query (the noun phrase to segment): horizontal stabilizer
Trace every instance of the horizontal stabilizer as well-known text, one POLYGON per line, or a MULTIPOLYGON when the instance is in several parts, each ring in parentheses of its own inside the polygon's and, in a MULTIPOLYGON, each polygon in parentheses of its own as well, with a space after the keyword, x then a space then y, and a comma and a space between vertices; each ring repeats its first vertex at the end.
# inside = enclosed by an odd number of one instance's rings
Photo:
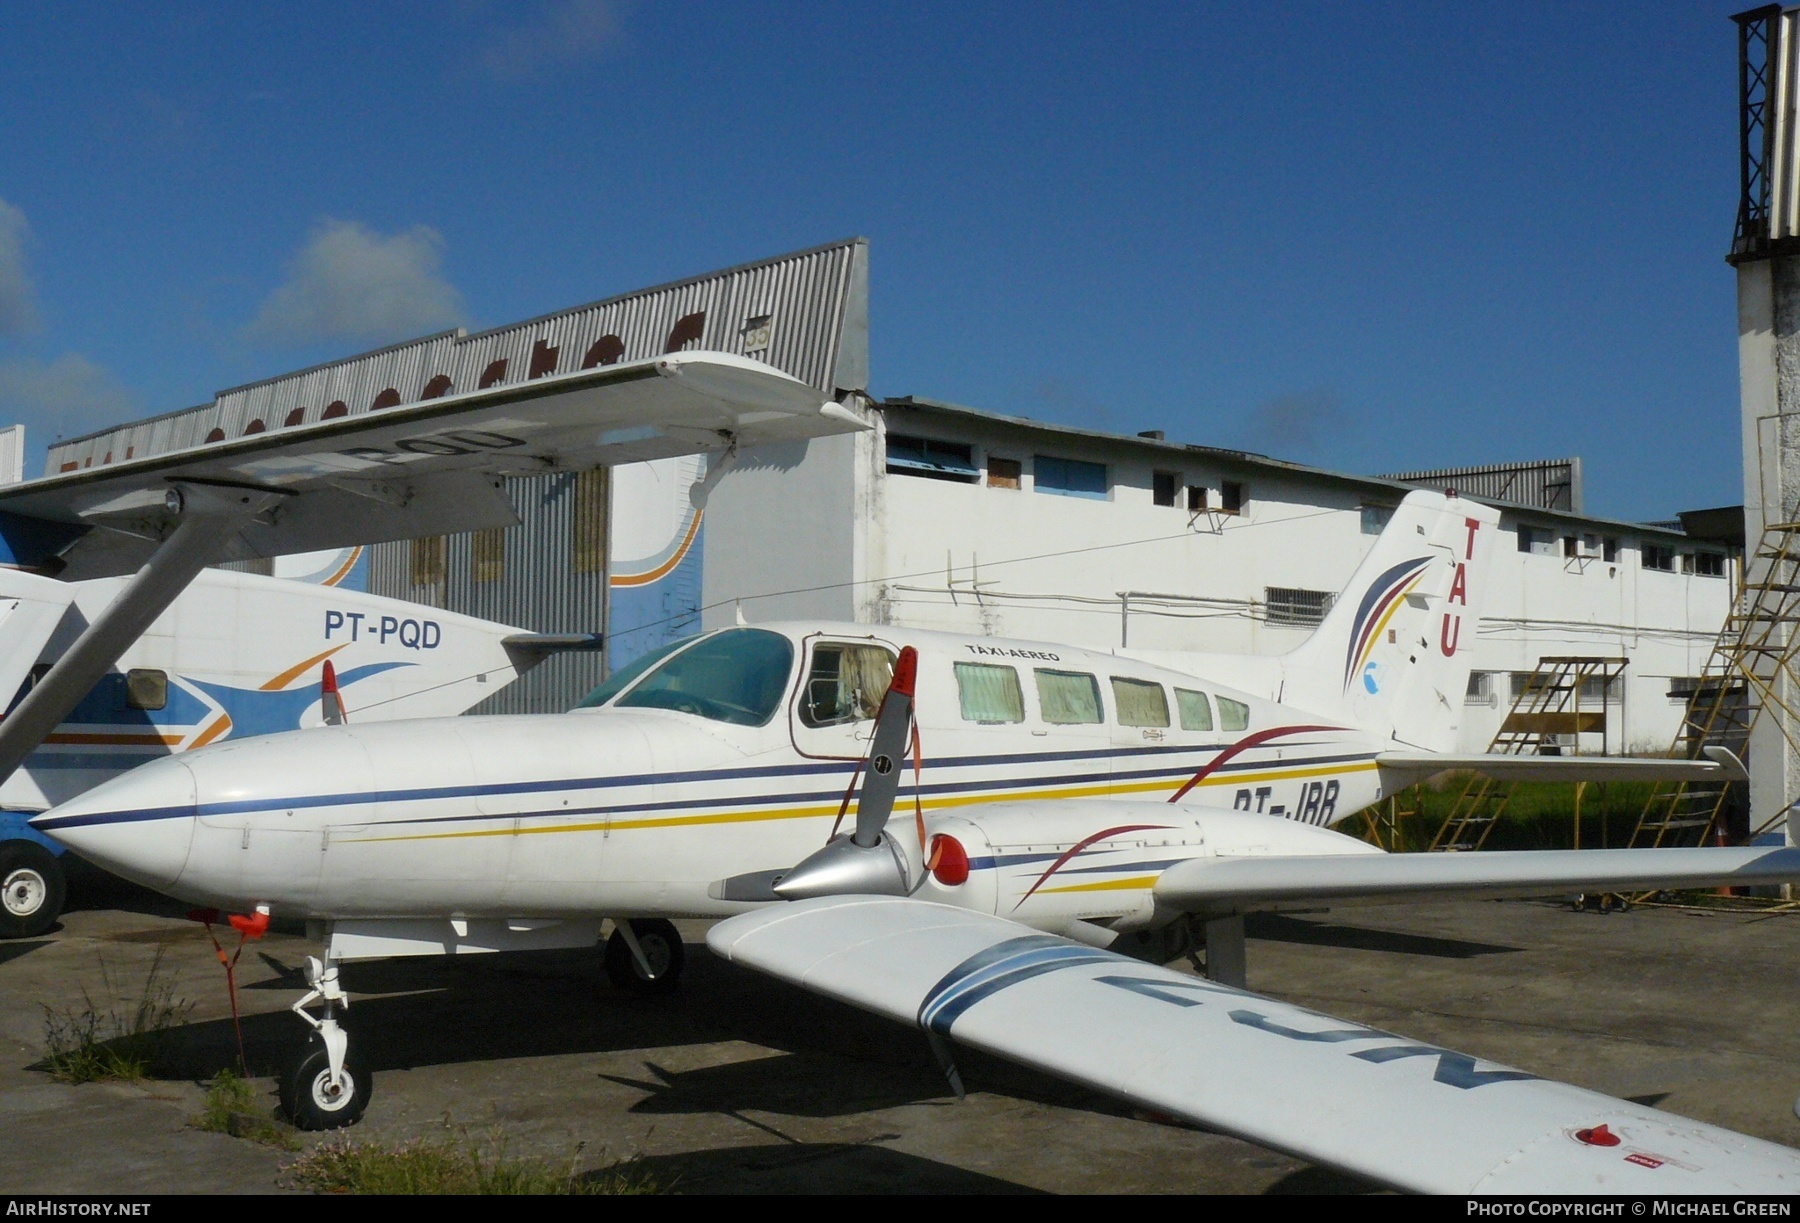
POLYGON ((1248 911, 1297 902, 1351 903, 1444 897, 1509 897, 1729 886, 1764 886, 1800 881, 1800 849, 1784 847, 1569 850, 1196 858, 1167 868, 1153 888, 1160 907, 1212 915, 1248 911))
POLYGON ((509 652, 528 655, 544 655, 567 652, 595 652, 604 648, 605 639, 602 633, 523 633, 510 635, 502 639, 502 644, 509 652))
POLYGON ((1388 752, 1378 754, 1375 761, 1383 770, 1415 775, 1418 780, 1446 771, 1471 771, 1504 781, 1524 780, 1566 782, 1593 781, 1699 781, 1726 782, 1747 780, 1748 774, 1742 762, 1725 747, 1714 745, 1704 748, 1704 759, 1642 757, 1570 756, 1388 752))
POLYGON ((1800 1155, 1797 1151, 1053 936, 986 914, 897 897, 836 897, 771 907, 723 921, 708 933, 708 945, 724 958, 909 1025, 1160 1112, 1403 1189, 1434 1193, 1792 1194, 1800 1189, 1800 1155))

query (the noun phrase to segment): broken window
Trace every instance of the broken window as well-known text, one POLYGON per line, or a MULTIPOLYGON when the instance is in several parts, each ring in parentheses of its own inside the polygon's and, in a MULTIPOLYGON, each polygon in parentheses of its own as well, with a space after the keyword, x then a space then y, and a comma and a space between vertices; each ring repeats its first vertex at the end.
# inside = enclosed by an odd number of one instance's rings
POLYGON ((1153 501, 1156 506, 1175 507, 1179 480, 1176 473, 1161 471, 1154 471, 1152 482, 1153 501))

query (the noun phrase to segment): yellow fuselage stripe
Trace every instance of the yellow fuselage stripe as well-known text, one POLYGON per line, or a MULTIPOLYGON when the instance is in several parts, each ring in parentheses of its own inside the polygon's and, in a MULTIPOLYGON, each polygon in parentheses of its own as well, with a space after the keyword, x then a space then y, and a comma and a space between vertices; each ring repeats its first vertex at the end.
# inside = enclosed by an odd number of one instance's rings
MULTIPOLYGON (((725 825, 827 817, 837 815, 836 803, 692 815, 632 818, 527 827, 348 838, 359 843, 473 838, 556 833, 598 832, 725 825)), ((1169 790, 1173 784, 1170 778, 1119 785, 1097 784, 1084 786, 1003 791, 976 795, 947 796, 925 799, 922 805, 927 810, 941 810, 994 803, 1084 797, 1107 797, 1169 790)), ((1369 772, 1378 768, 1373 760, 1369 761, 1234 774, 1202 781, 1201 786, 1292 780, 1328 775, 1369 772)), ((517 816, 496 812, 494 819, 511 819, 517 816)), ((847 814, 854 814, 857 805, 853 800, 847 814)), ((904 796, 896 806, 906 805, 904 796)))

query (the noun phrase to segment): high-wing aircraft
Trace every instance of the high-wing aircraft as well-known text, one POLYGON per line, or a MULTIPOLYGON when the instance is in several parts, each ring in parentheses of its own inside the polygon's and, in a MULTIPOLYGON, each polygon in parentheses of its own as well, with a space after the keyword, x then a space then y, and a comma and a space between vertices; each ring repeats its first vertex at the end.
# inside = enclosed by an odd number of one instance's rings
MULTIPOLYGON (((607 968, 616 981, 666 989, 680 975, 682 944, 667 918, 767 911, 773 924, 824 907, 894 903, 907 916, 947 905, 985 932, 1014 931, 1114 963, 1104 947, 1166 960, 1198 929, 1214 988, 1244 985, 1242 914, 1260 909, 1426 894, 1525 895, 1608 887, 1768 883, 1800 878, 1800 853, 1781 849, 1389 856, 1324 826, 1437 768, 1460 767, 1537 776, 1743 776, 1734 759, 1596 761, 1451 755, 1467 671, 1462 620, 1473 621, 1495 511, 1423 491, 1409 495, 1313 638, 1284 658, 1232 661, 1231 684, 1207 678, 1214 659, 1180 660, 877 626, 804 623, 732 627, 678 643, 616 674, 569 714, 348 726, 222 745, 144 767, 39 817, 37 826, 122 874, 197 903, 317 922, 325 954, 307 965, 312 991, 296 1006, 320 1038, 283 1079, 284 1102, 299 1125, 347 1125, 367 1106, 370 1078, 336 1019, 346 1001, 335 966, 359 958, 595 944, 608 919, 607 968), (902 698, 906 717, 875 716, 902 698)), ((791 965, 725 933, 730 954, 788 976, 791 965)), ((1395 1184, 1431 1183, 1390 1169, 1395 1184)))
MULTIPOLYGON (((674 353, 654 358, 274 429, 153 456, 133 456, 0 489, 0 698, 19 692, 0 722, 0 808, 39 811, 148 756, 295 726, 317 700, 301 692, 334 656, 340 685, 358 685, 349 702, 382 717, 443 715, 464 710, 554 648, 589 648, 593 641, 551 639, 364 596, 309 594, 248 575, 200 574, 211 563, 509 525, 516 521, 500 479, 711 450, 724 450, 723 472, 740 446, 864 428, 854 414, 772 367, 724 353, 674 353)), ((0 812, 0 934, 26 934, 54 919, 60 885, 55 861, 40 837, 0 812)))
MULTIPOLYGON (((294 581, 208 569, 141 636, 0 786, 0 938, 34 937, 55 922, 66 893, 59 845, 29 828, 26 819, 149 760, 231 739, 320 725, 352 709, 356 722, 456 715, 503 688, 557 648, 594 647, 594 640, 526 633, 517 628, 320 583, 294 581)), ((67 583, 15 570, 0 569, 0 691, 24 695, 117 595, 125 579, 105 578, 67 583)), ((344 570, 352 560, 330 553, 344 570)))

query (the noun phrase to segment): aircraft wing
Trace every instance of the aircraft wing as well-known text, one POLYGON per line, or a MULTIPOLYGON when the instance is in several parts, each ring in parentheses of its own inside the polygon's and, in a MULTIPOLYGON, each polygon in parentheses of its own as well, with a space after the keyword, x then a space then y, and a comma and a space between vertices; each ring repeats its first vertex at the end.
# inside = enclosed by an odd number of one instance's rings
POLYGON ((1713 744, 1704 748, 1704 759, 1628 757, 1483 754, 1460 755, 1414 752, 1386 752, 1378 754, 1375 761, 1382 769, 1417 774, 1419 780, 1438 773, 1455 770, 1472 771, 1505 781, 1524 780, 1568 782, 1589 781, 1744 781, 1749 777, 1743 764, 1730 750, 1713 744))
POLYGON ((1473 898, 1735 886, 1763 886, 1800 881, 1800 847, 1750 847, 1513 851, 1455 853, 1282 855, 1196 858, 1170 866, 1158 878, 1153 890, 1158 904, 1177 911, 1217 915, 1268 908, 1296 902, 1356 903, 1446 897, 1473 898))
POLYGON ((1800 1152, 1047 935, 990 915, 897 897, 837 897, 779 905, 727 920, 708 933, 709 946, 723 957, 819 993, 1140 1105, 1400 1188, 1435 1193, 1782 1193, 1800 1191, 1800 1152))
POLYGON ((281 429, 276 421, 255 434, 145 457, 115 456, 113 461, 8 487, 0 492, 0 560, 31 567, 59 554, 67 580, 131 573, 148 559, 182 510, 171 489, 245 490, 267 495, 270 505, 237 526, 215 559, 241 559, 511 525, 517 518, 496 484, 498 477, 581 469, 773 441, 797 440, 866 428, 854 414, 789 375, 754 360, 724 353, 692 352, 554 376, 281 429))

